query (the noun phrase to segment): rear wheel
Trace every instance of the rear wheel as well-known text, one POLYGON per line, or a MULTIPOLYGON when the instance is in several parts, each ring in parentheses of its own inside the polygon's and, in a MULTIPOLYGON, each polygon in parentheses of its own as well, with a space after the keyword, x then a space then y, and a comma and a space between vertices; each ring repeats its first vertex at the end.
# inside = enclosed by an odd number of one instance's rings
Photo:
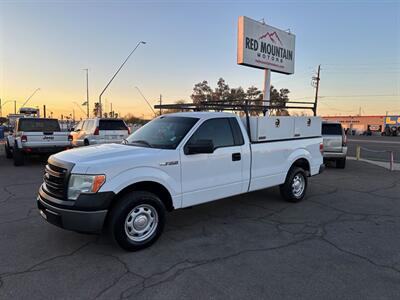
POLYGON ((14 165, 16 166, 20 166, 24 165, 24 154, 15 144, 13 151, 13 155, 14 165))
POLYGON ((346 164, 346 158, 343 158, 336 160, 336 168, 344 169, 346 164))
POLYGON ((84 146, 88 146, 89 144, 89 142, 86 138, 84 141, 84 146))
POLYGON ((134 191, 123 196, 112 210, 109 217, 109 229, 112 239, 122 248, 129 251, 136 251, 148 247, 158 239, 163 230, 165 222, 165 207, 161 200, 155 195, 151 193, 143 191, 134 191))
POLYGON ((307 177, 306 173, 302 168, 296 167, 292 167, 288 173, 284 184, 280 185, 280 193, 284 199, 290 202, 297 202, 301 201, 304 197, 306 192, 307 186, 307 177))
POLYGON ((6 158, 11 159, 12 157, 12 153, 10 148, 8 142, 5 143, 5 148, 6 158))

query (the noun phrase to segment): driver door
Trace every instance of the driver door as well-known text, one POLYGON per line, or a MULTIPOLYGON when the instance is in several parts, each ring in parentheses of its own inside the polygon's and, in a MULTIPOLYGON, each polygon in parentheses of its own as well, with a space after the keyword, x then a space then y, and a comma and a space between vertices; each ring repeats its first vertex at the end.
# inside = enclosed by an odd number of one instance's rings
POLYGON ((204 121, 195 132, 181 151, 182 189, 182 206, 186 207, 242 193, 242 162, 241 158, 243 139, 239 142, 232 132, 232 121, 237 122, 235 118, 217 118, 204 121), (214 146, 214 153, 205 153, 187 154, 187 144, 193 144, 202 140, 211 140, 214 146))

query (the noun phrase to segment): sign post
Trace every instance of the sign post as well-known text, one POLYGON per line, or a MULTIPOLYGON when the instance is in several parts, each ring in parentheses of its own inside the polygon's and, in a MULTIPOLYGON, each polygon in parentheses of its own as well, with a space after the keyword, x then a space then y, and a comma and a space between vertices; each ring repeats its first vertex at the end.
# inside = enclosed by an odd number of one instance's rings
POLYGON ((295 50, 295 35, 271 26, 259 22, 240 15, 238 25, 237 64, 265 70, 264 87, 264 101, 266 108, 264 111, 264 116, 267 112, 270 101, 271 72, 276 72, 284 74, 294 74, 295 50))
POLYGON ((265 69, 264 74, 264 96, 263 98, 264 102, 264 106, 266 106, 263 111, 264 116, 267 115, 268 111, 268 107, 270 106, 270 96, 271 78, 271 70, 269 69, 265 69))

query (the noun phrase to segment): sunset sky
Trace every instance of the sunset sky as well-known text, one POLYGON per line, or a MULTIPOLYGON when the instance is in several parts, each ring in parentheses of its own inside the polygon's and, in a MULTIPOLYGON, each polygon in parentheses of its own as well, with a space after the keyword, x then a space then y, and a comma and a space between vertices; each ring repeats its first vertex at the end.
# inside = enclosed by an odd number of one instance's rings
POLYGON ((237 22, 239 16, 244 15, 257 20, 264 19, 267 24, 283 29, 290 29, 296 36, 296 59, 294 75, 272 74, 272 84, 279 88, 290 88, 290 99, 301 100, 313 99, 314 90, 310 83, 316 67, 321 63, 321 77, 319 114, 325 115, 346 114, 357 114, 361 108, 362 114, 400 114, 400 1, 191 1, 187 3, 180 1, 42 1, 0 2, 0 96, 4 105, 3 116, 13 111, 13 99, 21 105, 36 88, 42 89, 29 101, 29 106, 45 106, 57 116, 70 114, 74 108, 77 118, 82 117, 83 113, 74 102, 82 103, 86 97, 84 68, 90 68, 90 103, 97 101, 99 93, 124 59, 140 40, 147 41, 134 54, 104 95, 103 100, 113 104, 115 110, 123 115, 131 113, 137 116, 151 117, 151 112, 135 88, 139 87, 152 104, 156 104, 161 93, 165 102, 171 103, 182 99, 188 101, 194 84, 205 79, 214 87, 219 77, 223 77, 231 87, 254 85, 262 89, 264 71, 236 65, 237 22))

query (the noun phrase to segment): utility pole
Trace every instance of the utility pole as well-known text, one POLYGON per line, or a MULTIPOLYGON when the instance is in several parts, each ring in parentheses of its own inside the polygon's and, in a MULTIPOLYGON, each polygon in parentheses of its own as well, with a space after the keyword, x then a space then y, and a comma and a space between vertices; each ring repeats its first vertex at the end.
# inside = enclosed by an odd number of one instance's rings
POLYGON ((87 113, 87 117, 88 119, 90 114, 89 111, 89 81, 88 72, 89 74, 88 70, 89 70, 88 68, 84 69, 82 69, 86 71, 86 99, 87 113))
POLYGON ((46 105, 43 105, 43 110, 44 118, 46 118, 46 105))
POLYGON ((0 100, 0 117, 2 117, 2 106, 1 97, 0 100))
POLYGON ((313 112, 314 112, 314 116, 318 115, 317 114, 317 110, 318 96, 319 87, 320 77, 320 64, 318 67, 317 76, 312 77, 312 84, 315 88, 316 89, 315 94, 315 100, 313 112))
POLYGON ((14 114, 16 114, 16 100, 14 100, 14 114))
POLYGON ((110 104, 110 115, 112 119, 114 117, 113 114, 112 101, 110 104))
POLYGON ((159 114, 162 115, 162 111, 161 107, 162 103, 162 96, 160 93, 160 100, 159 101, 160 105, 159 114))

